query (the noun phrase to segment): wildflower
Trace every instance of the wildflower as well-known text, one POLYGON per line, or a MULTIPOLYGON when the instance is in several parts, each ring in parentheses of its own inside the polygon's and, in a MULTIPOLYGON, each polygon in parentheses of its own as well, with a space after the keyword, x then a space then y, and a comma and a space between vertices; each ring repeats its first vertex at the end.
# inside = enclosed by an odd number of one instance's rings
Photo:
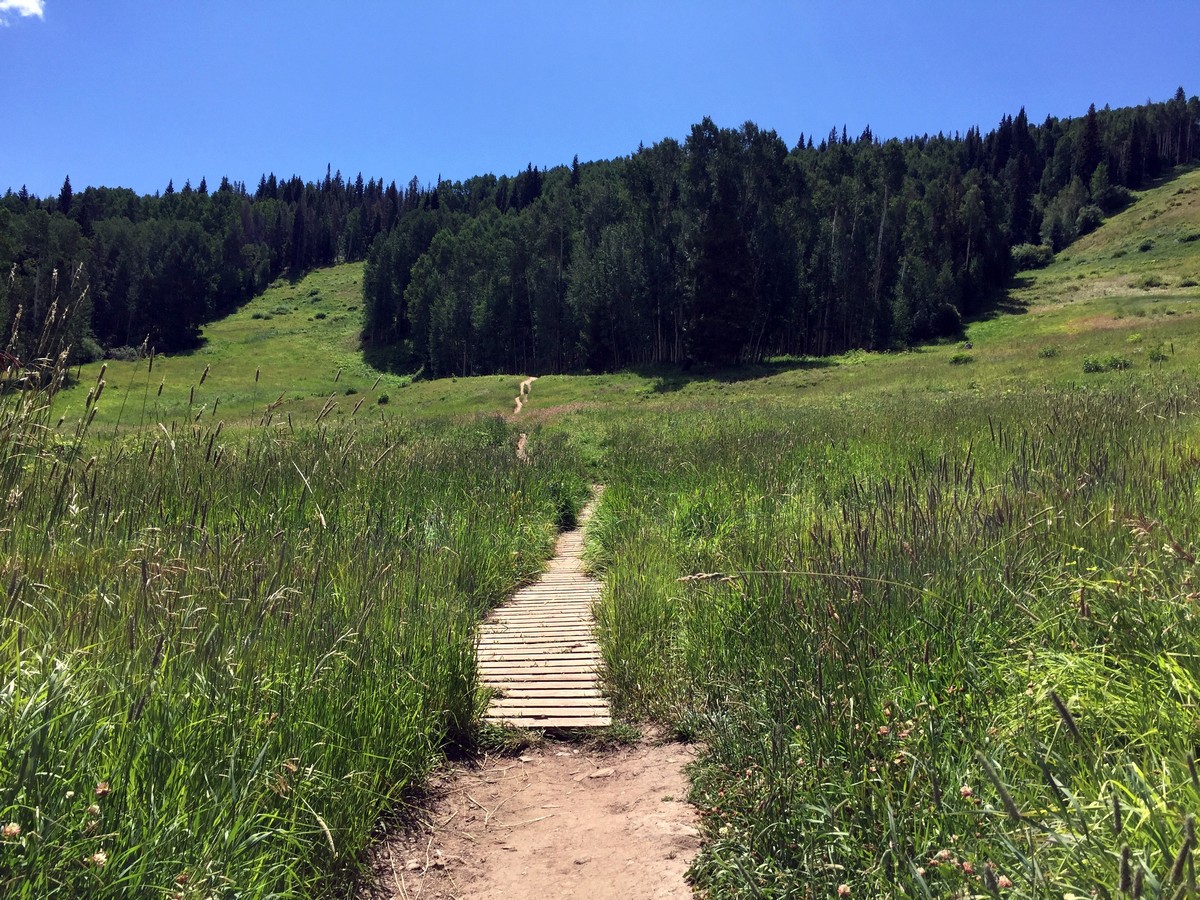
POLYGON ((107 863, 108 859, 107 853, 103 850, 97 850, 90 858, 90 862, 97 867, 102 867, 107 863))
POLYGON ((190 879, 189 875, 187 871, 184 871, 175 877, 175 882, 180 885, 186 885, 190 879))
POLYGON ((72 790, 68 790, 65 795, 65 800, 72 800, 76 796, 76 792, 72 790))
POLYGON ((101 810, 98 804, 90 804, 86 811, 89 816, 94 817, 99 817, 101 813, 101 810))
POLYGON ((0 828, 0 837, 6 840, 18 838, 21 832, 21 828, 19 824, 15 822, 8 822, 0 828))
POLYGON ((95 797, 102 798, 107 796, 112 792, 108 781, 103 781, 98 783, 95 789, 95 797))
POLYGON ((1002 889, 1007 889, 1013 887, 1013 883, 1009 877, 1005 875, 1000 875, 997 880, 998 887, 1002 889))
POLYGON ((968 861, 963 861, 961 864, 961 868, 964 874, 970 875, 974 873, 974 867, 972 862, 968 861))
POLYGON ((879 727, 878 732, 879 736, 887 736, 890 732, 890 728, 885 725, 879 727))
POLYGON ((963 785, 960 789, 960 795, 964 798, 971 798, 974 793, 972 788, 967 785, 963 785))
POLYGON ((839 885, 837 889, 837 895, 840 897, 846 897, 850 896, 851 890, 848 884, 844 884, 839 885))

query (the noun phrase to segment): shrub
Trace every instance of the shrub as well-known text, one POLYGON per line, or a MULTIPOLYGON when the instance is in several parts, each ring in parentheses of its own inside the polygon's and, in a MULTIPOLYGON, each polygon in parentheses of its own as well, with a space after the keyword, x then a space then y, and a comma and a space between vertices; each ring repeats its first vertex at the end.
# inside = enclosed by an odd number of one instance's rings
POLYGON ((1197 285, 1197 281, 1191 277, 1186 277, 1181 279, 1179 283, 1179 287, 1193 287, 1197 285))
POLYGON ((1132 343, 1134 344, 1143 342, 1143 335, 1139 332, 1132 332, 1126 339, 1128 343, 1132 343))
POLYGON ((1200 232, 1194 232, 1182 236, 1177 239, 1181 243, 1188 243, 1200 240, 1200 232))
POLYGON ((1138 251, 1143 253, 1147 252, 1153 248, 1154 242, 1150 239, 1144 239, 1137 247, 1138 251))
POLYGON ((943 303, 934 312, 931 323, 935 335, 944 336, 959 335, 962 331, 962 322, 960 313, 955 305, 948 303, 943 303))
POLYGON ((1149 358, 1151 362, 1159 363, 1164 362, 1167 358, 1167 353, 1161 345, 1152 349, 1149 354, 1149 358))
POLYGON ((103 349, 97 341, 89 335, 83 338, 77 347, 73 348, 70 361, 72 364, 91 363, 103 358, 105 354, 103 349))
POLYGON ((1135 286, 1144 290, 1165 286, 1166 282, 1160 277, 1154 274, 1147 274, 1135 282, 1135 286))
POLYGON ((119 361, 130 362, 134 362, 140 360, 143 356, 141 347, 128 346, 110 347, 105 354, 105 358, 119 361))
POLYGON ((314 319, 321 320, 325 319, 327 316, 327 314, 323 312, 318 312, 314 315, 314 319))
POLYGON ((1060 352, 1060 348, 1056 346, 1051 345, 1043 347, 1039 350, 1039 357, 1044 358, 1053 358, 1059 356, 1060 352))
POLYGON ((389 395, 386 393, 381 393, 377 399, 377 404, 381 405, 385 405, 389 403, 390 399, 389 395))
POLYGON ((1049 245, 1024 243, 1011 247, 1010 254, 1014 267, 1017 271, 1042 268, 1050 263, 1053 257, 1053 250, 1049 245))
POLYGON ((254 320, 269 320, 273 317, 269 314, 257 311, 251 314, 251 318, 254 320))
POLYGON ((271 314, 274 315, 280 316, 289 314, 291 310, 289 307, 283 306, 277 306, 271 310, 271 314))
POLYGON ((959 352, 952 355, 949 359, 949 363, 952 365, 961 365, 973 362, 973 357, 971 353, 965 352, 959 352))
POLYGON ((1114 355, 1099 357, 1090 355, 1084 357, 1082 366, 1085 373, 1093 374, 1108 371, 1122 371, 1132 368, 1132 361, 1125 357, 1114 355))
POLYGON ((1089 204, 1081 208, 1076 220, 1076 228, 1077 234, 1081 236, 1089 233, 1095 230, 1103 221, 1104 213, 1098 206, 1089 204))

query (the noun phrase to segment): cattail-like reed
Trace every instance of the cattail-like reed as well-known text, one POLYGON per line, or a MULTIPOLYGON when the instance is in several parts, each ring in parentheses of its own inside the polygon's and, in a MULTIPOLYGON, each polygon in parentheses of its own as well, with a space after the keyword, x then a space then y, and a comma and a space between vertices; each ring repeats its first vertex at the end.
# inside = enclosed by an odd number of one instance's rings
POLYGON ((976 751, 976 756, 988 777, 996 788, 1009 818, 1015 823, 1020 823, 1022 815, 1015 801, 1003 783, 990 759, 981 752, 976 751))
POLYGON ((1182 885, 1185 868, 1191 853, 1194 834, 1194 820, 1190 815, 1185 822, 1185 836, 1173 864, 1169 877, 1169 883, 1182 885), (1189 836, 1188 822, 1192 822, 1192 837, 1189 836))
POLYGON ((1118 794, 1115 787, 1112 790, 1112 806, 1114 833, 1118 836, 1121 834, 1123 825, 1122 811, 1118 794))
POLYGON ((209 365, 206 365, 199 380, 199 384, 203 385, 209 373, 210 367, 209 365))
POLYGON ((1082 741, 1082 737, 1077 724, 1072 714, 1064 702, 1055 691, 1050 691, 1050 698, 1066 728, 1077 741, 1082 741))
POLYGON ((1130 860, 1131 856, 1131 852, 1128 844, 1124 844, 1121 849, 1119 883, 1119 890, 1123 893, 1129 894, 1132 889, 1132 878, 1130 860))

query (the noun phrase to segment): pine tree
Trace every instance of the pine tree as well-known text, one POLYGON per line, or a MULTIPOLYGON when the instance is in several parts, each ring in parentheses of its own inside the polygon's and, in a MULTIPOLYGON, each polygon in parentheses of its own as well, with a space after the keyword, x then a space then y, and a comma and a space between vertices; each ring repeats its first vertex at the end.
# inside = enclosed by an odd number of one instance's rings
POLYGON ((1075 151, 1073 171, 1085 184, 1089 181, 1097 166, 1100 162, 1102 153, 1099 123, 1094 102, 1089 108, 1084 120, 1083 130, 1075 151))
POLYGON ((73 193, 68 174, 65 179, 59 194, 58 203, 58 211, 65 215, 69 215, 72 206, 73 198, 73 193))

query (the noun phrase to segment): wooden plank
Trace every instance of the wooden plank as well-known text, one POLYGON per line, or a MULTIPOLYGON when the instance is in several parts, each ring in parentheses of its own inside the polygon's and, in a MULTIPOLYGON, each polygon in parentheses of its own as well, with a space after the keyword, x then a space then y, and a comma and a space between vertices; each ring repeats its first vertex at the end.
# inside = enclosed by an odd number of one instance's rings
POLYGON ((610 716, 555 717, 550 716, 524 717, 488 717, 488 721, 524 728, 540 728, 583 729, 607 727, 612 726, 612 720, 610 716))
POLYGON ((604 700, 604 695, 594 688, 508 688, 500 693, 492 702, 498 700, 540 700, 547 697, 591 697, 595 700, 604 700))
POLYGON ((488 712, 492 714, 503 712, 514 715, 525 715, 546 714, 547 710, 561 714, 583 712, 602 714, 608 713, 608 703, 601 698, 578 698, 553 697, 549 698, 503 698, 494 700, 489 703, 488 712))

